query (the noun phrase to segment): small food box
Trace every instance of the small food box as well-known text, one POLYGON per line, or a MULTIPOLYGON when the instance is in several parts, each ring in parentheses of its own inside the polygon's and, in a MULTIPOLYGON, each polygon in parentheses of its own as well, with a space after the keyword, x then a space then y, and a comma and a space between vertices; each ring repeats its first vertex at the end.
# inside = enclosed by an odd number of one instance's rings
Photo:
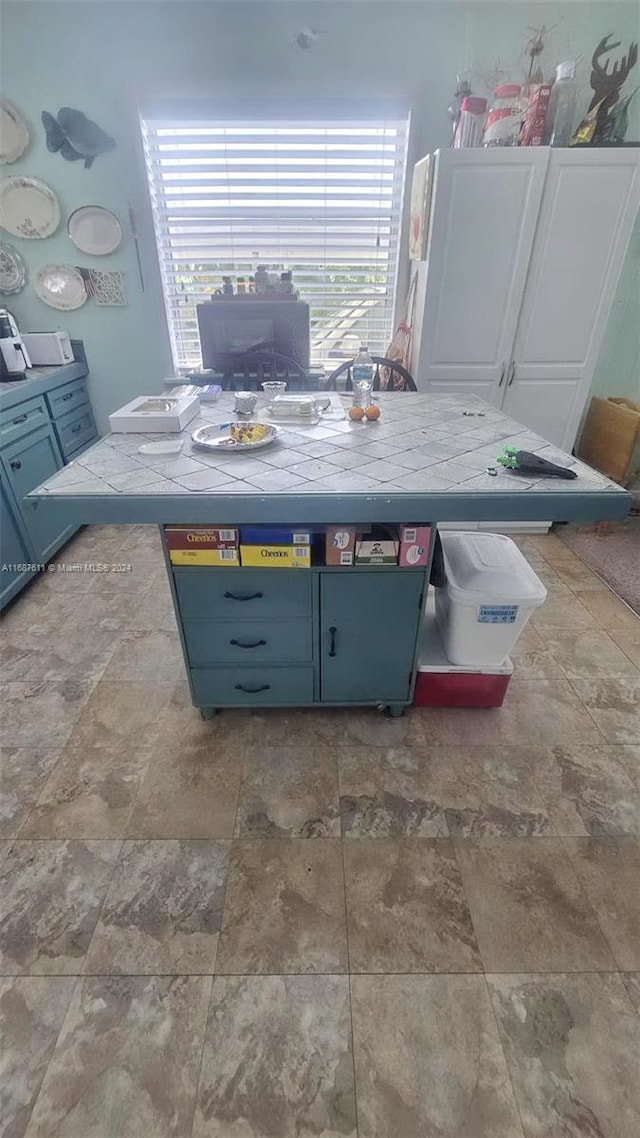
POLYGON ((371 531, 356 540, 355 555, 355 565, 398 565, 399 543, 396 529, 392 527, 374 526, 371 531))
POLYGON ((400 567, 427 567, 429 556, 431 526, 401 525, 400 530, 400 542, 399 563, 400 567))
POLYGON ((163 396, 141 396, 133 400, 109 416, 109 425, 112 432, 141 433, 181 432, 199 412, 200 404, 197 394, 171 395, 163 396))
POLYGON ((325 561, 327 566, 352 566, 354 562, 356 535, 355 527, 341 526, 329 526, 326 533, 325 548, 325 561))
POLYGON ((451 663, 460 665, 489 666, 502 664, 514 646, 533 612, 546 598, 546 589, 513 541, 504 535, 483 533, 441 532, 446 578, 446 586, 436 589, 436 615, 446 654, 451 663))
POLYGON ((502 664, 483 667, 470 665, 455 665, 449 661, 443 645, 435 614, 435 601, 432 591, 429 596, 420 636, 416 682, 413 702, 415 706, 429 707, 492 708, 502 706, 513 671, 513 664, 508 656, 502 664))
POLYGON ((312 538, 311 531, 288 527, 250 526, 244 526, 240 529, 242 545, 310 545, 312 538))
POLYGON ((199 526, 165 526, 165 540, 171 564, 178 565, 199 565, 232 567, 240 565, 238 545, 239 530, 234 527, 199 526))
POLYGON ((242 566, 253 567, 296 568, 311 568, 311 545, 264 545, 241 544, 240 553, 242 566))

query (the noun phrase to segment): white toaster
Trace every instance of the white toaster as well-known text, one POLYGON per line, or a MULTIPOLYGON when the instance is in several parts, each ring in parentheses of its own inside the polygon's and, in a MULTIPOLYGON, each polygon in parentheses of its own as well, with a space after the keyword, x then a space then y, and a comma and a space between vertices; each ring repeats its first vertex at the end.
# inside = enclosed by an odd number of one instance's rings
POLYGON ((69 335, 66 331, 26 333, 22 337, 33 367, 42 366, 58 366, 72 363, 74 358, 69 335))

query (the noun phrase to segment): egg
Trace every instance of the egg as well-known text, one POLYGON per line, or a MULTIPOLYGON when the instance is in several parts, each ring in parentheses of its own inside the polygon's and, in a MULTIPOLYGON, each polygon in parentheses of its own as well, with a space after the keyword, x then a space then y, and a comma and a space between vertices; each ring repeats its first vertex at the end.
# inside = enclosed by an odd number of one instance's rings
POLYGON ((348 414, 350 419, 355 420, 361 420, 365 417, 365 412, 363 408, 358 406, 353 406, 349 408, 348 414))
POLYGON ((368 421, 375 421, 379 419, 380 415, 380 408, 375 405, 371 405, 366 408, 364 413, 368 421))

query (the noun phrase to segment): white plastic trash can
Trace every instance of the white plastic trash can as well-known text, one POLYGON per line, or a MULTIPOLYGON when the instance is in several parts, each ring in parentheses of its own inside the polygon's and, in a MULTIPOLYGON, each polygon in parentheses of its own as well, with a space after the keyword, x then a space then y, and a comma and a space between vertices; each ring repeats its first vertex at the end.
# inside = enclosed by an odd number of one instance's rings
POLYGON ((500 666, 512 650, 534 610, 544 602, 548 592, 511 538, 497 534, 470 532, 441 532, 447 582, 444 587, 436 589, 436 617, 448 659, 455 665, 500 666))

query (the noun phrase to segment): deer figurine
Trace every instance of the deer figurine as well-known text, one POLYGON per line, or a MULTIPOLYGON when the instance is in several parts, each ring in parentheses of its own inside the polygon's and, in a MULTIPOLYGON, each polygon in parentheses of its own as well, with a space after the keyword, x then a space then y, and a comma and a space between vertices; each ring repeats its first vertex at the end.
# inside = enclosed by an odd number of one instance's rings
POLYGON ((609 43, 610 36, 606 35, 599 43, 592 56, 592 67, 590 82, 594 95, 589 106, 589 112, 599 105, 598 116, 598 123, 602 124, 614 105, 618 102, 620 89, 638 60, 638 43, 630 43, 628 55, 623 57, 620 62, 615 62, 612 71, 608 71, 609 59, 605 59, 603 67, 600 62, 600 58, 620 46, 620 42, 609 43))

